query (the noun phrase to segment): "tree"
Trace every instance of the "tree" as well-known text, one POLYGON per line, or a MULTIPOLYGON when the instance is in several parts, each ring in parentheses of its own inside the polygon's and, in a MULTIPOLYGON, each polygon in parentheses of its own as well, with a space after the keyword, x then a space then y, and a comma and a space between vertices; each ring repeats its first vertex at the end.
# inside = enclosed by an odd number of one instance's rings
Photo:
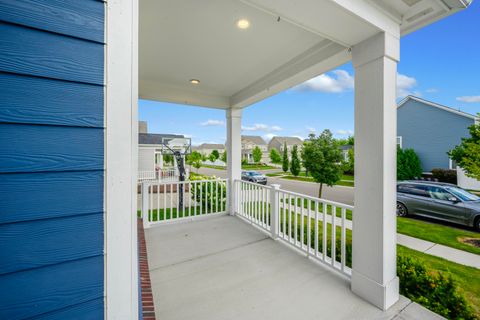
POLYGON ((282 162, 282 158, 280 154, 277 149, 273 148, 272 148, 270 152, 270 159, 272 163, 278 164, 282 162))
POLYGON ((472 124, 469 128, 470 138, 462 138, 461 144, 457 146, 448 153, 451 159, 455 161, 465 172, 467 176, 475 179, 480 180, 480 123, 472 124))
POLYGON ((220 156, 219 151, 215 149, 215 151, 214 149, 211 153, 211 156, 212 154, 215 160, 213 161, 211 162, 213 162, 218 159, 220 158, 220 156))
POLYGON ((412 179, 416 177, 420 177, 422 173, 421 163, 417 155, 413 149, 402 149, 399 147, 397 147, 397 180, 407 180, 412 179))
POLYGON ((167 164, 171 163, 173 166, 173 155, 169 154, 164 154, 163 157, 163 161, 166 165, 167 164))
POLYGON ((202 161, 202 154, 201 154, 197 151, 193 151, 188 157, 188 163, 197 169, 197 173, 198 173, 198 169, 201 167, 202 161))
POLYGON ((262 153, 261 149, 257 146, 256 145, 252 152, 253 159, 255 163, 259 163, 261 161, 263 153, 262 153))
POLYGON ((294 145, 291 152, 291 162, 290 169, 291 173, 295 176, 299 176, 298 175, 300 171, 300 161, 298 157, 297 145, 294 145))
POLYGON ((216 159, 217 159, 213 153, 213 151, 209 156, 208 158, 211 163, 212 161, 212 163, 216 161, 216 159))
POLYGON ((282 168, 284 172, 287 172, 289 168, 289 164, 288 153, 286 142, 284 143, 283 152, 283 159, 282 168))
POLYGON ((226 150, 222 153, 221 157, 221 161, 225 162, 226 164, 227 160, 227 152, 226 150))
POLYGON ((309 134, 309 139, 304 142, 302 153, 302 158, 306 168, 316 183, 320 183, 318 195, 321 199, 322 195, 323 184, 331 186, 341 179, 342 172, 341 167, 342 153, 333 137, 331 132, 329 130, 325 130, 317 137, 313 134, 309 134))

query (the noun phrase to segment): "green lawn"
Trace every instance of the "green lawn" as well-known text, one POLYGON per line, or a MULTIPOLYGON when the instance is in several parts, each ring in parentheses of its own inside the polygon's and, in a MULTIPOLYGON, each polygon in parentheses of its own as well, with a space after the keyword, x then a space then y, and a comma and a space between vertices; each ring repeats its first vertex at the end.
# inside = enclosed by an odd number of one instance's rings
MULTIPOLYGON (((292 175, 286 175, 288 176, 281 177, 281 179, 285 179, 298 181, 307 182, 315 182, 312 177, 307 177, 304 175, 302 176, 300 175, 296 177, 292 175)), ((353 180, 340 180, 334 185, 338 185, 352 187, 354 186, 354 184, 353 180)))
POLYGON ((480 249, 471 245, 465 244, 459 240, 466 237, 471 238, 480 238, 480 233, 434 223, 416 219, 399 217, 397 220, 397 232, 425 240, 473 253, 480 254, 480 249))
POLYGON ((405 256, 409 256, 417 259, 423 262, 433 272, 448 272, 451 274, 458 284, 459 289, 473 308, 477 317, 480 318, 480 269, 466 266, 459 264, 440 258, 426 254, 398 245, 397 248, 397 254, 401 254, 405 256))
POLYGON ((202 166, 200 167, 215 169, 222 170, 226 170, 226 167, 224 166, 220 166, 212 165, 202 164, 202 166))

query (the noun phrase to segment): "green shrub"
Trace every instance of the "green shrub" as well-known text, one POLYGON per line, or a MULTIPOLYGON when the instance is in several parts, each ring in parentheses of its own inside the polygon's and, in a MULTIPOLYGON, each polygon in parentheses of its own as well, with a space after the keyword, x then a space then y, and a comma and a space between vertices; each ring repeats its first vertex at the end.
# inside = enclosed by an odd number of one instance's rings
POLYGON ((416 177, 420 177, 422 173, 421 163, 417 155, 413 149, 405 149, 397 148, 397 180, 407 180, 412 179, 416 177))
POLYGON ((227 187, 225 181, 219 181, 214 178, 204 176, 200 175, 191 175, 190 178, 191 181, 206 180, 210 180, 205 182, 193 183, 191 185, 191 196, 194 201, 203 208, 207 208, 211 212, 219 212, 222 210, 226 210, 226 203, 227 187))
POLYGON ((400 293, 431 310, 449 319, 476 319, 471 307, 467 302, 462 294, 458 291, 456 283, 449 273, 444 274, 440 272, 436 273, 429 272, 424 264, 412 258, 399 255, 397 257, 397 272, 400 282, 400 293))
POLYGON ((343 174, 354 175, 354 151, 353 149, 349 149, 348 152, 348 161, 342 160, 342 164, 341 166, 343 174))
POLYGON ((300 161, 298 157, 297 147, 298 146, 294 145, 291 152, 291 161, 290 170, 293 175, 297 177, 300 172, 300 161))
POLYGON ((431 171, 434 178, 438 179, 438 181, 448 183, 457 184, 457 174, 456 170, 452 170, 437 168, 435 168, 431 171))

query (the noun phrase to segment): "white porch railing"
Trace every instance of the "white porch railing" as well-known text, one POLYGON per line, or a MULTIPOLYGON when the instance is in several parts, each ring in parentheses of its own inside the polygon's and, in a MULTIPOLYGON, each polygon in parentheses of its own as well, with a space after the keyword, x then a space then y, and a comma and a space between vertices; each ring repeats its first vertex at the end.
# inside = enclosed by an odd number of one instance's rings
POLYGON ((237 216, 270 234, 272 238, 280 240, 286 244, 302 252, 308 256, 335 269, 348 276, 351 276, 351 230, 347 228, 347 219, 353 212, 354 207, 279 189, 279 185, 265 186, 244 181, 236 180, 234 184, 235 204, 235 212, 237 216))
MULTIPOLYGON (((143 181, 178 181, 179 179, 179 173, 177 168, 163 168, 156 171, 139 171, 138 174, 138 179, 140 182, 143 181)), ((185 176, 188 177, 189 175, 188 169, 186 169, 186 173, 185 176)))
POLYGON ((200 216, 226 213, 228 208, 227 197, 228 186, 227 179, 211 179, 211 180, 175 181, 170 182, 164 181, 143 181, 141 184, 141 191, 140 195, 141 199, 140 213, 143 218, 144 223, 144 227, 148 228, 152 225, 193 219, 200 216))

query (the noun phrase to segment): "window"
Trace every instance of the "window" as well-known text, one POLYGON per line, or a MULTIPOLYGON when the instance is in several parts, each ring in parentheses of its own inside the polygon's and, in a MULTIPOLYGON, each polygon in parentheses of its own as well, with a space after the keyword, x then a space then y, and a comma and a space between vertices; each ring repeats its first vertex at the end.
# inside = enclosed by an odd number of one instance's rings
POLYGON ((403 140, 402 142, 402 136, 398 136, 397 135, 396 140, 397 147, 400 147, 401 149, 403 148, 402 145, 403 140))
POLYGON ((426 186, 417 185, 409 184, 401 184, 397 186, 397 191, 402 193, 414 195, 416 196, 429 197, 429 194, 427 193, 426 186))
POLYGON ((448 201, 450 201, 455 197, 444 189, 439 187, 429 186, 428 185, 427 190, 429 194, 432 199, 448 201))

